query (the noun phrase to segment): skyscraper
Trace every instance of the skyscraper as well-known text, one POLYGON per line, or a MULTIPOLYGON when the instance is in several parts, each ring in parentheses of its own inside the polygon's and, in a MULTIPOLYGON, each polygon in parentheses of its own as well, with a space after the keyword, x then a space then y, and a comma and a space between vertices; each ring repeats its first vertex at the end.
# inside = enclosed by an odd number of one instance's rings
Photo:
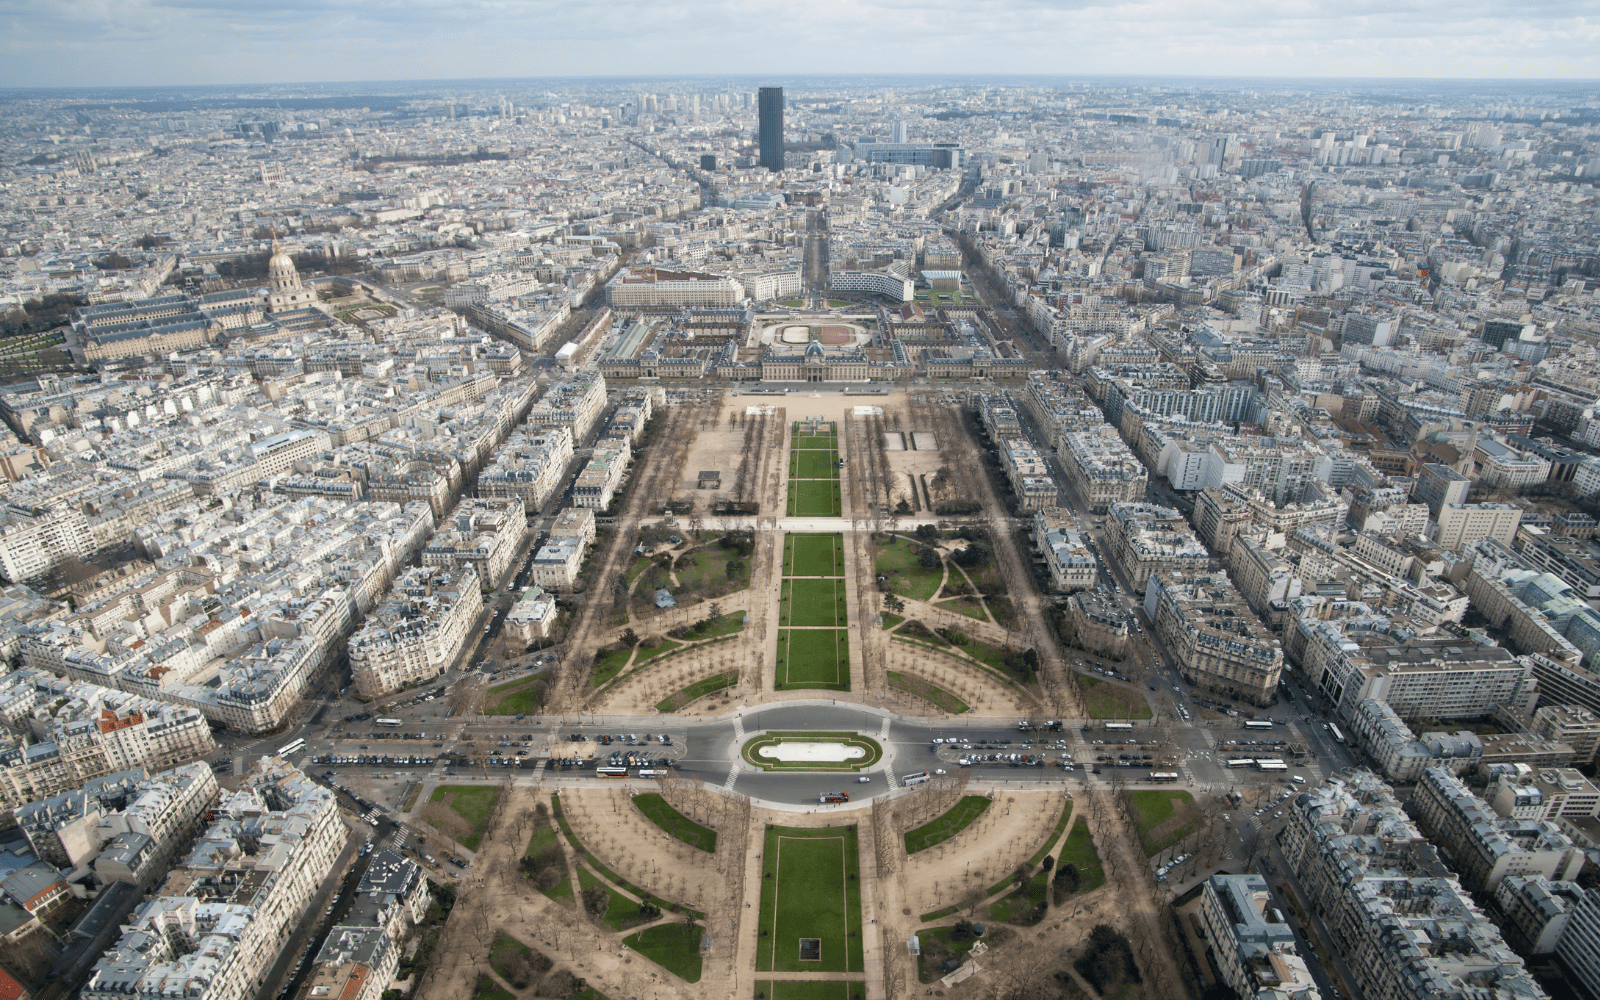
POLYGON ((784 164, 784 138, 783 134, 784 112, 784 96, 782 87, 762 87, 759 91, 759 164, 773 172, 782 171, 784 164))
POLYGON ((906 122, 902 121, 898 121, 893 124, 892 131, 892 142, 899 144, 905 144, 908 140, 908 131, 906 122))

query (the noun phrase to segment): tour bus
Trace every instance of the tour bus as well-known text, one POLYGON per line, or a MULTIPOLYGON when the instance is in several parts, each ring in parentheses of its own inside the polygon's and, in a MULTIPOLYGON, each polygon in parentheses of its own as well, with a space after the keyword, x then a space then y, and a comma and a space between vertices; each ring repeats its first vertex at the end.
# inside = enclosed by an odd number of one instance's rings
POLYGON ((657 778, 667 773, 663 770, 657 769, 642 769, 637 772, 637 776, 641 778, 657 778))
POLYGON ((922 783, 931 780, 931 773, 925 770, 920 772, 904 775, 901 782, 905 786, 910 786, 922 783))
POLYGON ((596 767, 595 771, 596 777, 615 778, 626 778, 629 770, 625 767, 596 767))
POLYGON ((1231 759, 1226 762, 1226 766, 1230 768, 1249 767, 1254 766, 1256 762, 1254 759, 1246 758, 1239 758, 1235 759, 1231 759))
POLYGON ((378 718, 374 720, 374 724, 383 726, 396 727, 403 725, 402 720, 395 718, 378 718))
POLYGON ((1262 771, 1288 771, 1288 765, 1281 760, 1260 759, 1256 761, 1256 767, 1262 771))
POLYGON ((302 750, 306 747, 306 739, 297 739, 281 747, 278 752, 278 756, 284 757, 302 750))
POLYGON ((1134 729, 1133 723, 1119 722, 1108 722, 1104 724, 1104 729, 1112 731, 1130 731, 1134 729))
POLYGON ((1179 778, 1179 774, 1172 772, 1154 772, 1149 776, 1149 780, 1156 782, 1176 782, 1179 778))
POLYGON ((1343 745, 1346 741, 1344 735, 1337 725, 1330 723, 1329 730, 1336 742, 1343 745))
POLYGON ((1243 724, 1245 728, 1252 729, 1264 729, 1269 730, 1273 728, 1273 722, 1266 720, 1246 720, 1243 724))
POLYGON ((840 791, 842 792, 826 793, 819 797, 819 803, 841 803, 849 801, 849 792, 840 791))

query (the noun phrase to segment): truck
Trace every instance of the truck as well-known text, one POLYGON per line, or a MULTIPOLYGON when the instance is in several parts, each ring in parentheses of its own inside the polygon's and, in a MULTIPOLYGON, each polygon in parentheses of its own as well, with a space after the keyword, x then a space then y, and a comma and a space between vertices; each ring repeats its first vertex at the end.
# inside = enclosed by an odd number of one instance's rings
POLYGON ((819 797, 819 803, 823 804, 848 802, 850 797, 848 792, 844 791, 839 792, 825 793, 819 797))

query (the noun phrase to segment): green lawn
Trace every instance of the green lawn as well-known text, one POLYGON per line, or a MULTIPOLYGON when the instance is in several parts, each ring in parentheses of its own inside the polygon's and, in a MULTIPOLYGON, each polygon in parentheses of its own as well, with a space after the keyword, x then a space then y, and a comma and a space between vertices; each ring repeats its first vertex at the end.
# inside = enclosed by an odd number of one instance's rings
POLYGON ((903 616, 888 612, 881 613, 882 623, 882 627, 886 630, 891 630, 906 620, 903 616))
POLYGON ((1104 872, 1090 832, 1085 822, 1080 818, 1063 844, 1057 863, 1057 868, 1069 863, 1075 866, 1079 874, 1079 893, 1086 893, 1104 884, 1104 872))
POLYGON ((657 704, 657 710, 664 712, 675 711, 712 692, 734 685, 738 679, 737 670, 717 674, 692 684, 657 704))
POLYGON ((1090 719, 1149 719, 1152 713, 1144 694, 1135 687, 1127 687, 1078 674, 1077 678, 1090 719))
POLYGON ((532 949, 501 931, 497 936, 491 948, 490 963, 492 969, 508 982, 514 982, 515 978, 507 963, 514 958, 530 954, 532 949))
POLYGON ((1065 806, 1061 815, 1052 833, 1043 845, 1029 860, 1030 865, 1039 865, 1046 855, 1050 853, 1066 828, 1071 818, 1072 812, 1072 805, 1069 800, 1065 806))
POLYGON ((617 650, 608 651, 596 661, 590 683, 596 687, 602 686, 614 677, 626 666, 634 651, 631 647, 617 650))
POLYGON ((810 517, 836 517, 842 515, 842 493, 838 480, 793 480, 788 487, 787 516, 810 517))
POLYGON ((472 831, 464 836, 455 838, 462 846, 474 851, 487 828, 489 816, 499 796, 499 789, 490 787, 454 785, 441 785, 435 789, 430 798, 431 803, 447 802, 451 810, 472 825, 472 831))
POLYGON ((681 647, 685 644, 669 638, 662 638, 660 646, 653 650, 646 650, 641 648, 638 654, 638 663, 643 663, 671 652, 681 647))
POLYGON ((1154 856, 1193 832, 1200 820, 1197 813, 1187 822, 1169 823, 1180 808, 1186 813, 1194 813, 1192 796, 1186 791, 1160 789, 1131 792, 1133 811, 1138 823, 1141 842, 1147 855, 1154 856), (1158 831, 1165 823, 1167 828, 1158 831))
POLYGON ((714 545, 698 549, 679 557, 673 567, 679 583, 674 593, 696 592, 726 585, 735 590, 743 589, 749 586, 749 562, 740 557, 737 550, 714 545), (727 573, 728 563, 738 560, 739 567, 730 585, 727 573))
POLYGON ((989 807, 991 800, 985 796, 964 796, 949 811, 924 825, 904 834, 906 853, 913 854, 937 845, 954 836, 973 822, 989 807))
POLYGON ((669 972, 690 983, 695 983, 701 978, 702 963, 699 951, 702 929, 697 925, 691 928, 681 923, 663 923, 648 928, 624 939, 624 943, 645 957, 659 964, 669 972))
POLYGON ((850 673, 848 663, 848 631, 841 629, 781 629, 779 635, 776 686, 779 690, 801 688, 850 691, 850 673))
POLYGON ((1030 878, 1021 889, 989 906, 988 912, 990 919, 1033 926, 1042 917, 1038 907, 1046 901, 1048 891, 1047 874, 1040 872, 1030 878))
POLYGON ((926 601, 932 597, 943 581, 944 573, 942 565, 931 569, 922 567, 915 553, 913 543, 898 538, 878 546, 875 561, 875 574, 891 577, 894 592, 905 598, 926 601))
POLYGON ((548 898, 559 903, 575 904, 575 896, 570 877, 563 877, 557 885, 548 890, 541 890, 548 898))
POLYGON ((489 688, 486 693, 482 710, 484 714, 516 715, 521 714, 536 714, 543 703, 542 697, 536 697, 535 686, 541 683, 540 677, 528 678, 489 688))
POLYGON ((838 456, 836 452, 817 450, 793 450, 791 454, 789 474, 792 479, 828 479, 837 480, 839 476, 838 456))
POLYGON ((672 836, 696 848, 709 853, 715 853, 717 835, 715 831, 689 820, 664 800, 659 794, 647 793, 635 796, 632 801, 645 816, 672 836))
POLYGON ((953 714, 960 714, 969 710, 969 706, 950 693, 920 678, 897 672, 887 671, 889 687, 906 691, 930 702, 943 711, 953 714))
POLYGON ((531 857, 543 850, 558 843, 558 835, 554 827, 547 823, 536 828, 525 851, 525 855, 531 857))
POLYGON ((990 620, 981 603, 975 599, 970 599, 964 596, 940 601, 938 605, 943 608, 982 622, 986 622, 990 620))
POLYGON ((842 535, 835 533, 791 533, 786 537, 784 576, 815 577, 837 577, 843 575, 842 535))
POLYGON ((816 972, 864 971, 860 908, 859 861, 856 827, 801 829, 768 827, 764 847, 757 971, 816 972), (800 961, 800 939, 820 939, 820 953, 817 960, 800 961))
POLYGON ((632 585, 636 578, 653 563, 653 559, 648 556, 638 556, 631 565, 627 571, 626 576, 627 582, 632 585))
POLYGON ((516 995, 500 985, 490 976, 486 974, 481 974, 477 987, 473 995, 473 1000, 517 1000, 516 995))
MULTIPOLYGON (((923 956, 930 952, 929 943, 936 940, 949 952, 952 957, 964 959, 979 940, 971 936, 959 941, 952 940, 952 926, 921 930, 918 937, 923 942, 923 956)), ((919 957, 917 961, 920 981, 931 982, 939 974, 931 969, 925 969, 923 957, 919 957)), ((951 908, 950 913, 957 912, 959 908, 951 908)))
MULTIPOLYGON (((587 889, 594 886, 601 886, 608 892, 610 900, 605 914, 600 921, 611 930, 620 932, 637 923, 642 922, 638 903, 624 895, 584 866, 580 864, 578 871, 580 889, 587 889)), ((666 904, 661 902, 663 910, 666 904)))
POLYGON ((845 581, 841 579, 796 578, 783 581, 780 626, 821 627, 842 627, 848 625, 848 609, 845 591, 845 581))
POLYGON ((840 981, 826 981, 780 980, 776 981, 760 981, 756 983, 755 1000, 857 1000, 864 995, 865 984, 840 981), (855 994, 850 993, 853 986, 855 994))

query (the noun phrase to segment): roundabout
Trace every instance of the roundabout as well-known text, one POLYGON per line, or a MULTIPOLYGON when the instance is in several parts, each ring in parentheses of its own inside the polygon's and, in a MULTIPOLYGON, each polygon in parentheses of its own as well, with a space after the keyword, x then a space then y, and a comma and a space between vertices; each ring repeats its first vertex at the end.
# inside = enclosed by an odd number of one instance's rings
POLYGON ((770 732, 751 738, 741 748, 740 755, 745 763, 765 771, 776 772, 857 772, 875 765, 884 755, 878 741, 850 732, 799 732, 770 732))

